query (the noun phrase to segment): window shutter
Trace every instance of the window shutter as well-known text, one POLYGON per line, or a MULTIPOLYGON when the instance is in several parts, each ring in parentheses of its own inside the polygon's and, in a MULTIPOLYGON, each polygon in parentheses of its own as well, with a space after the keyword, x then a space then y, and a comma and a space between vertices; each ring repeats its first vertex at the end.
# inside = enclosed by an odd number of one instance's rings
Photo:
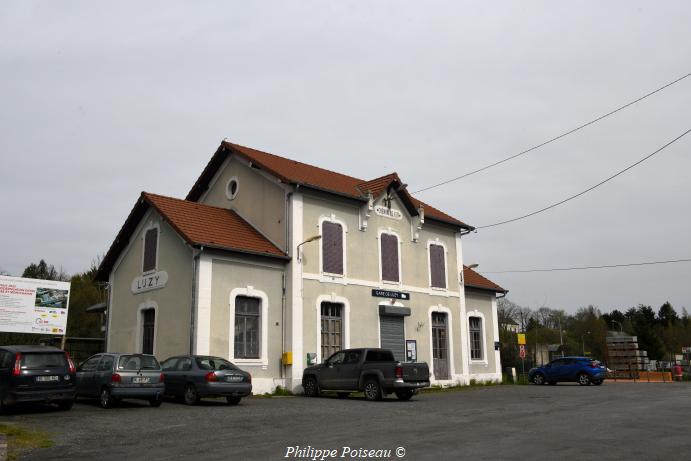
POLYGON ((341 224, 327 222, 322 222, 322 246, 323 272, 338 274, 343 274, 343 233, 341 224))
POLYGON ((429 248, 430 256, 430 261, 431 283, 432 287, 441 288, 446 288, 446 276, 445 269, 444 250, 443 246, 431 244, 429 248))
POLYGON ((152 228, 147 231, 145 235, 144 248, 144 253, 143 272, 147 272, 156 269, 156 264, 158 232, 158 228, 152 228))
POLYGON ((395 235, 381 233, 381 253, 382 275, 382 279, 388 281, 399 282, 398 239, 395 235))

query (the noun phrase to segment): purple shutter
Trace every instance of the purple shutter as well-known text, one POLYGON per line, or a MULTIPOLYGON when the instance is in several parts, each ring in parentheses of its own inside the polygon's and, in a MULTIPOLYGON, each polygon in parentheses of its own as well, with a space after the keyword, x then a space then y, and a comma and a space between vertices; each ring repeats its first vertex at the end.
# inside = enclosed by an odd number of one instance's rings
POLYGON ((441 288, 446 288, 446 276, 444 254, 444 248, 440 245, 431 244, 429 248, 430 254, 430 261, 431 283, 432 287, 441 288))
POLYGON ((398 238, 394 235, 382 233, 381 236, 381 253, 382 275, 383 280, 388 281, 399 282, 398 248, 398 238))
POLYGON ((156 228, 152 228, 147 231, 145 235, 144 248, 144 253, 143 272, 147 272, 156 269, 156 260, 158 229, 156 228))
POLYGON ((322 244, 323 266, 323 272, 338 274, 343 274, 343 238, 342 225, 325 221, 322 224, 322 244))

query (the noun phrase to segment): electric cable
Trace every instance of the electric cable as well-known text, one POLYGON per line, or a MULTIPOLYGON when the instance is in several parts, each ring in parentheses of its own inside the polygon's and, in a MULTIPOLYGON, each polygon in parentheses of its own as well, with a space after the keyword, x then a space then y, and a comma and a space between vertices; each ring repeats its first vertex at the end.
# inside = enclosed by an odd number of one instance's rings
POLYGON ((562 200, 530 213, 514 218, 487 225, 477 226, 476 229, 480 229, 493 227, 521 220, 535 215, 556 207, 583 195, 608 182, 652 157, 677 141, 689 133, 691 130, 690 128, 683 133, 656 150, 623 169, 590 187, 578 193, 568 197, 562 200))
POLYGON ((544 272, 565 271, 580 270, 597 269, 614 268, 638 266, 665 264, 687 262, 691 262, 691 258, 684 259, 680 259, 660 261, 643 262, 622 264, 616 264, 593 266, 581 266, 561 268, 530 269, 520 270, 490 271, 482 271, 481 274, 493 274, 516 273, 544 272))
POLYGON ((691 72, 634 100, 611 111, 574 128, 518 153, 480 168, 473 170, 455 178, 449 179, 433 185, 411 192, 413 194, 423 192, 470 176, 524 155, 578 131, 614 114, 639 102, 691 76, 691 72))

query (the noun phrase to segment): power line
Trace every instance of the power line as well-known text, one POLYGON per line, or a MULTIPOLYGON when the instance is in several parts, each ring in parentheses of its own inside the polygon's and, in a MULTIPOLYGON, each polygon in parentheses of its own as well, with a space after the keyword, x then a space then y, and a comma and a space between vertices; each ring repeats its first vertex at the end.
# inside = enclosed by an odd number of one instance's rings
POLYGON ((429 190, 470 176, 506 162, 535 150, 580 130, 635 104, 691 76, 691 72, 681 77, 660 87, 649 93, 594 119, 587 122, 579 126, 532 147, 513 155, 475 170, 473 170, 462 175, 412 192, 414 194, 429 190))
POLYGON ((691 128, 650 154, 649 154, 632 164, 605 179, 594 185, 578 193, 545 207, 527 214, 514 218, 492 224, 476 227, 476 229, 480 229, 493 227, 513 222, 527 218, 543 212, 567 202, 585 194, 602 185, 631 169, 652 157, 677 141, 690 132, 691 132, 691 128))
POLYGON ((519 273, 542 272, 565 271, 594 269, 615 268, 624 267, 639 266, 663 264, 686 262, 691 262, 691 258, 686 259, 682 259, 659 261, 645 262, 622 264, 618 264, 594 266, 582 266, 578 267, 556 268, 536 269, 518 270, 494 271, 483 271, 480 273, 487 274, 519 273))

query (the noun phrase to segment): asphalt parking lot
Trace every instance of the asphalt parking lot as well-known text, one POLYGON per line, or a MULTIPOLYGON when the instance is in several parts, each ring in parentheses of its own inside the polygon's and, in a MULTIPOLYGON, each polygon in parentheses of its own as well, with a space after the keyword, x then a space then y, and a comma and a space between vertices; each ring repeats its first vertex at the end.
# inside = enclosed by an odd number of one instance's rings
POLYGON ((391 450, 390 459, 397 459, 396 448, 405 448, 405 459, 582 459, 678 459, 691 448, 691 434, 688 423, 691 412, 691 383, 610 383, 597 387, 565 384, 557 386, 497 386, 450 392, 423 394, 406 403, 394 399, 373 403, 354 398, 343 400, 332 398, 309 399, 302 397, 244 399, 238 407, 227 406, 224 401, 209 401, 193 408, 169 401, 157 409, 132 401, 111 410, 102 410, 93 402, 80 401, 70 412, 53 411, 44 407, 25 409, 0 417, 3 421, 50 432, 55 442, 54 448, 34 450, 21 458, 30 460, 65 459, 133 460, 138 459, 284 459, 289 447, 336 449, 339 457, 345 448, 391 450))

